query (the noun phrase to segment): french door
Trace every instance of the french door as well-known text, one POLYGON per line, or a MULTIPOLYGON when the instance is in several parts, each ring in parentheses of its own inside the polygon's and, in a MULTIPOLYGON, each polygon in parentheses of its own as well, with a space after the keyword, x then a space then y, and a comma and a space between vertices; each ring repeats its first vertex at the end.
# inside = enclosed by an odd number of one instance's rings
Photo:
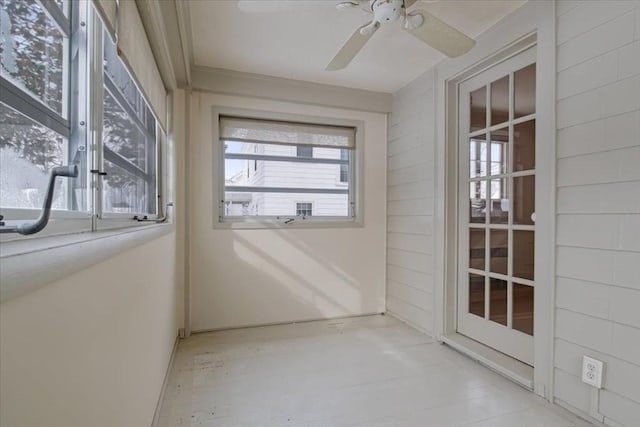
POLYGON ((533 366, 533 339, 535 279, 534 275, 536 147, 536 116, 535 85, 536 79, 535 46, 460 83, 459 94, 458 233, 457 325, 458 332, 528 364, 533 366))

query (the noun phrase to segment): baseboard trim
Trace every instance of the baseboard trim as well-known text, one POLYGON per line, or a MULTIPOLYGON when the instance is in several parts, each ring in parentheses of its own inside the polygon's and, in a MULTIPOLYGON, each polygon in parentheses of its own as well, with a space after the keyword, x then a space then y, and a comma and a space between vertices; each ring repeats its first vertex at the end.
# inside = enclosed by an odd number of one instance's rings
POLYGON ((366 313, 340 316, 317 318, 313 318, 298 320, 278 322, 249 324, 217 328, 201 329, 191 331, 191 334, 199 334, 212 332, 216 332, 240 329, 285 325, 300 323, 304 323, 320 321, 327 321, 363 317, 385 314, 378 312, 366 313))
POLYGON ((392 311, 386 310, 386 314, 406 324, 412 328, 417 330, 422 333, 432 338, 435 338, 434 334, 431 332, 419 326, 413 322, 408 320, 400 315, 392 311))
POLYGON ((180 339, 180 335, 178 334, 175 339, 172 351, 165 375, 156 407, 154 412, 154 416, 152 422, 151 427, 157 427, 159 420, 161 410, 170 375, 172 370, 178 346, 180 339))

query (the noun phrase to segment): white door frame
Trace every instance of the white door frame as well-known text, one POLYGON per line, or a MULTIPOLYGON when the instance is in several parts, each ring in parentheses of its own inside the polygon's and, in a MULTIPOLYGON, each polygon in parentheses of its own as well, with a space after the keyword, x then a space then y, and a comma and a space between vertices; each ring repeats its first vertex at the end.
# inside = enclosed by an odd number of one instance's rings
POLYGON ((533 391, 551 401, 553 397, 553 350, 555 306, 555 162, 556 158, 555 87, 556 70, 555 57, 555 1, 541 1, 527 3, 483 34, 472 51, 462 57, 444 61, 436 68, 436 151, 435 156, 436 178, 434 183, 435 205, 435 237, 434 241, 435 267, 435 287, 434 326, 436 338, 444 341, 449 336, 456 335, 457 221, 457 145, 458 84, 472 76, 533 45, 537 47, 537 69, 536 94, 537 103, 536 162, 536 197, 537 201, 536 222, 537 244, 535 250, 536 267, 535 274, 537 286, 535 295, 533 391))

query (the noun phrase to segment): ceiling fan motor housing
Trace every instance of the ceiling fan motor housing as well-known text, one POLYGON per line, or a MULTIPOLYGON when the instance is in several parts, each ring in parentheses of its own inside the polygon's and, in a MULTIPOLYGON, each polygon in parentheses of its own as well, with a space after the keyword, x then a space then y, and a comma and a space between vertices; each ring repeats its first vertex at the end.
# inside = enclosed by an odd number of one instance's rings
POLYGON ((371 0, 370 3, 374 16, 374 20, 384 24, 394 22, 403 14, 403 8, 404 0, 371 0))

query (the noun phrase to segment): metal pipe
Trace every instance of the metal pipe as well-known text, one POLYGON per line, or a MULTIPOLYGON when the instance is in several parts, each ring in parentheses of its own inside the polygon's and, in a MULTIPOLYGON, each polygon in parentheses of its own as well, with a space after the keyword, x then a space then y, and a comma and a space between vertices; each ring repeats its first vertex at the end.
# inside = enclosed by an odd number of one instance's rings
POLYGON ((4 226, 0 227, 0 233, 17 233, 23 235, 28 235, 37 233, 46 227, 49 220, 55 187, 55 180, 57 176, 66 177, 72 177, 74 178, 78 176, 78 169, 76 165, 66 166, 54 167, 51 171, 47 190, 40 215, 35 222, 28 223, 24 223, 17 226, 4 226))

